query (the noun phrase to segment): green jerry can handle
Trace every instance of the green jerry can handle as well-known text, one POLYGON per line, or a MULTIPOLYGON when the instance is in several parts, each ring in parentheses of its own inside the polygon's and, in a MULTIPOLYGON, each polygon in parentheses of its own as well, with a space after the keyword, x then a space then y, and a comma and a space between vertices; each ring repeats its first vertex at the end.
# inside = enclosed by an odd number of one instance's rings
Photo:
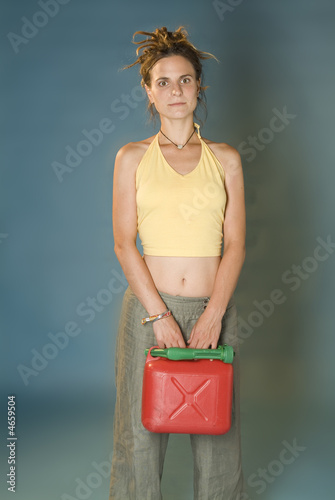
MULTIPOLYGON (((203 349, 185 348, 171 347, 164 349, 159 348, 155 348, 151 349, 150 354, 154 357, 162 357, 166 358, 170 360, 181 360, 204 359, 217 359, 221 360, 226 363, 233 363, 235 353, 232 346, 225 344, 223 346, 221 345, 216 349, 203 349)), ((146 349, 145 352, 146 356, 148 354, 150 349, 146 349)))

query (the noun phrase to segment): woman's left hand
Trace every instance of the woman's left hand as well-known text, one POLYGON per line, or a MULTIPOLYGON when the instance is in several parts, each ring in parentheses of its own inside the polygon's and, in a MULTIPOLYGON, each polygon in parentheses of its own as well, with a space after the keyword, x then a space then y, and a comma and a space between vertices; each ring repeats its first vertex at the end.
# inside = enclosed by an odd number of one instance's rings
POLYGON ((216 350, 222 327, 222 317, 211 314, 209 310, 205 308, 205 310, 198 319, 192 330, 190 337, 187 343, 189 348, 207 349, 211 347, 211 348, 216 350))

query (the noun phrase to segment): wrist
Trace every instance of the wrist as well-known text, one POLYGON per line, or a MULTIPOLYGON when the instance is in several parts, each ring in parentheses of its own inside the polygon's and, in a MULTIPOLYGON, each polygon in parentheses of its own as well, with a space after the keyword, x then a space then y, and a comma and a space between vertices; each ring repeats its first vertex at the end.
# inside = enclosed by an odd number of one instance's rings
POLYGON ((152 323, 157 321, 168 317, 172 315, 171 311, 168 309, 167 308, 164 312, 146 317, 141 320, 142 325, 144 325, 148 322, 150 322, 152 323))
POLYGON ((164 302, 161 298, 159 294, 157 294, 157 296, 150 298, 150 302, 148 301, 147 301, 143 304, 147 312, 147 316, 151 316, 162 313, 168 309, 167 305, 164 302))
POLYGON ((208 306, 207 304, 206 310, 210 316, 218 320, 222 320, 223 317, 227 309, 220 304, 216 304, 213 302, 209 301, 208 306))

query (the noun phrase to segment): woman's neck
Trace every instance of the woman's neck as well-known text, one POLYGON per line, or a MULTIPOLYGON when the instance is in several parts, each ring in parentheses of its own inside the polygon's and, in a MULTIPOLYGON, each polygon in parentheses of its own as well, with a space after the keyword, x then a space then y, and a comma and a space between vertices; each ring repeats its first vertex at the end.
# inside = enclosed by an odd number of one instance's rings
MULTIPOLYGON (((166 137, 161 134, 162 143, 164 141, 168 142, 170 141, 176 144, 185 144, 194 130, 194 126, 193 117, 191 118, 187 117, 185 120, 181 119, 175 120, 163 119, 163 116, 161 119, 161 125, 160 129, 166 137)), ((194 137, 195 133, 190 141, 191 142, 194 137)))

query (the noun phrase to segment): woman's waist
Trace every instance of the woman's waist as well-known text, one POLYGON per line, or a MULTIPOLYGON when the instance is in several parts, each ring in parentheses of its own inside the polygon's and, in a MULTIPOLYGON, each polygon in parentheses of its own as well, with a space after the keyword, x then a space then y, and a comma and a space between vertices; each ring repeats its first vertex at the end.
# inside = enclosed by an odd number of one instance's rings
POLYGON ((150 272, 156 287, 160 292, 164 292, 171 295, 175 295, 187 297, 194 297, 211 296, 218 268, 221 260, 221 256, 213 257, 165 257, 144 255, 143 257, 150 272))

